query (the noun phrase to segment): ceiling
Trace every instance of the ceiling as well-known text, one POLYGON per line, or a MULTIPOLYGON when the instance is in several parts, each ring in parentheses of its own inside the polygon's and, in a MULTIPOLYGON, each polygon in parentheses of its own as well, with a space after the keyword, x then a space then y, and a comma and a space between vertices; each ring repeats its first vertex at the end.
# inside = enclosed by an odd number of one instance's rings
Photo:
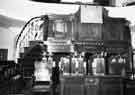
POLYGON ((25 26, 23 25, 27 22, 20 20, 16 19, 2 15, 0 15, 0 26, 3 27, 7 28, 10 27, 20 27, 25 26))
MULTIPOLYGON (((55 14, 67 14, 74 13, 78 10, 79 6, 79 5, 59 4, 49 3, 49 4, 47 3, 33 2, 29 0, 0 0, 0 15, 1 15, 15 19, 16 19, 27 22, 27 21, 33 17, 42 15, 50 13, 55 14)), ((109 11, 109 16, 114 17, 124 17, 129 20, 133 23, 135 22, 135 13, 133 11, 135 10, 135 6, 131 6, 127 7, 107 7, 107 8, 109 11)), ((124 1, 122 0, 117 0, 119 1, 124 1)), ((0 19, 0 20, 5 21, 1 19, 0 19)), ((71 0, 73 1, 75 0, 71 0)), ((120 3, 122 2, 118 2, 120 3)))
POLYGON ((124 6, 128 6, 135 5, 135 0, 30 0, 28 1, 42 2, 47 3, 45 2, 50 3, 70 3, 81 4, 79 3, 84 4, 96 4, 96 2, 102 4, 103 5, 107 5, 105 4, 109 3, 109 5, 116 6, 122 6, 120 7, 124 6))

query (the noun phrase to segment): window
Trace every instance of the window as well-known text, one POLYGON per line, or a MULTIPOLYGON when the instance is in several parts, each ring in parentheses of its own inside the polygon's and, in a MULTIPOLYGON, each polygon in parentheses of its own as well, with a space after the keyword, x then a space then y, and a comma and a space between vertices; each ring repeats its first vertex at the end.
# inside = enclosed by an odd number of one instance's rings
POLYGON ((53 31, 56 39, 57 38, 61 38, 59 39, 63 38, 61 39, 65 38, 67 31, 67 26, 65 22, 61 20, 56 20, 53 24, 53 31))
POLYGON ((0 61, 6 61, 7 59, 8 53, 8 49, 0 49, 0 61))

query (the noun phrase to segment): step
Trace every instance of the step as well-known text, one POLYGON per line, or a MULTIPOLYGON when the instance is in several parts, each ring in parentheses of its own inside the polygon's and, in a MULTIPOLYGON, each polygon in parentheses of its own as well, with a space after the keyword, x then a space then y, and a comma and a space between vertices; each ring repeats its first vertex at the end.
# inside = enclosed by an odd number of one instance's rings
POLYGON ((50 86, 50 82, 48 81, 35 81, 36 82, 33 84, 37 85, 46 85, 50 86))
POLYGON ((40 43, 43 43, 43 41, 39 40, 35 40, 33 41, 29 41, 29 43, 30 47, 36 45, 40 43))
POLYGON ((19 55, 19 56, 21 59, 24 55, 25 54, 21 52, 19 55))
POLYGON ((10 95, 25 95, 23 94, 7 94, 10 95))
POLYGON ((35 85, 32 89, 32 95, 50 95, 51 94, 51 90, 50 85, 35 85))
POLYGON ((26 53, 29 49, 31 47, 24 47, 24 53, 26 53))

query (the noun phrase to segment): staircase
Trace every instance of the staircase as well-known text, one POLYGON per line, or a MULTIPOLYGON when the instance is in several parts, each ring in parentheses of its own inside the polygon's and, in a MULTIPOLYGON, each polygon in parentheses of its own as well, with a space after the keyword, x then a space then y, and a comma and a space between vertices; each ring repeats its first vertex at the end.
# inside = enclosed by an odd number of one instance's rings
MULTIPOLYGON (((30 60, 24 60, 24 57, 27 56, 27 54, 31 49, 32 48, 36 45, 40 43, 43 43, 44 38, 43 40, 44 33, 43 35, 44 30, 41 28, 45 28, 44 26, 46 23, 45 19, 43 19, 43 16, 39 16, 41 17, 37 17, 33 18, 29 21, 26 24, 19 35, 16 43, 16 59, 17 63, 18 63, 22 65, 23 68, 22 69, 23 79, 25 83, 25 88, 18 94, 12 94, 15 95, 50 95, 51 93, 51 89, 50 82, 44 81, 35 81, 33 76, 32 74, 33 70, 33 66, 30 64, 28 64, 32 61, 30 60), (21 64, 22 63, 26 63, 25 64, 21 64)), ((31 56, 28 55, 28 58, 32 59, 33 56, 29 55, 31 56)))
MULTIPOLYGON (((36 83, 32 74, 34 73, 33 64, 32 65, 28 63, 33 63, 32 60, 23 60, 26 58, 24 58, 31 49, 32 48, 36 45, 40 43, 44 43, 45 40, 47 45, 49 42, 53 40, 51 39, 47 41, 48 34, 50 38, 53 36, 53 33, 51 35, 51 33, 49 34, 48 31, 51 32, 55 32, 54 31, 53 29, 49 30, 50 28, 54 28, 48 26, 49 21, 42 16, 34 18, 33 18, 29 21, 26 24, 19 35, 17 40, 16 43, 16 59, 17 63, 24 63, 26 64, 21 64, 23 68, 22 67, 22 72, 24 80, 26 84, 26 87, 23 92, 24 94, 25 95, 53 95, 52 87, 54 87, 55 86, 51 86, 51 84, 45 81, 36 81, 36 83)), ((59 48, 62 48, 65 43, 65 40, 63 43, 63 41, 61 42, 57 42, 61 44, 59 45, 56 44, 56 45, 51 42, 51 44, 49 48, 48 51, 53 49, 54 48, 59 50, 59 48)), ((55 15, 51 15, 49 19, 51 21, 51 20, 55 22, 55 20, 65 18, 68 16, 62 16, 64 15, 59 16, 55 15)), ((71 50, 69 48, 72 47, 73 46, 69 45, 67 46, 70 47, 62 50, 64 51, 59 51, 61 52, 65 52, 65 50, 71 50)), ((51 22, 51 25, 53 26, 57 23, 53 23, 51 22)), ((33 56, 28 55, 29 58, 31 59, 33 56)), ((58 92, 57 89, 56 92, 58 92)), ((56 89, 56 84, 55 87, 56 89)))

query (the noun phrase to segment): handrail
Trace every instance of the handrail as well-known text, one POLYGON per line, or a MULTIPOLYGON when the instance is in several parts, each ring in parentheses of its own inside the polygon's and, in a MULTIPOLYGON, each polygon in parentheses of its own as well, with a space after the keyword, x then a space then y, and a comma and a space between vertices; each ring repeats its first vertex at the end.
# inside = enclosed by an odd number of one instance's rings
POLYGON ((27 26, 31 21, 35 19, 40 18, 42 19, 45 15, 42 15, 38 17, 34 17, 32 18, 25 24, 17 38, 16 43, 16 48, 19 40, 19 39, 21 36, 23 32, 27 26))

